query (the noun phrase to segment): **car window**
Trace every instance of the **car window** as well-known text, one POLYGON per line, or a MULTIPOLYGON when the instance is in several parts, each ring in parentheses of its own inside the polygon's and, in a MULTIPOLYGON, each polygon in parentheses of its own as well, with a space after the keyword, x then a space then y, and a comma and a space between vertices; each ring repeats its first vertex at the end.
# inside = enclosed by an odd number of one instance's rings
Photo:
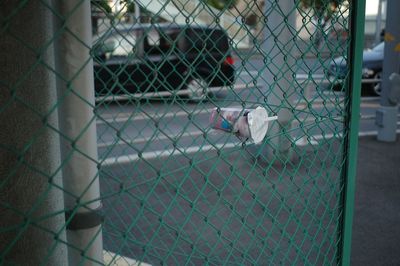
POLYGON ((179 30, 159 30, 153 29, 145 33, 145 45, 144 50, 145 54, 150 55, 164 55, 177 48, 177 39, 179 34, 179 30))
POLYGON ((92 51, 95 60, 100 62, 114 58, 128 58, 140 56, 143 50, 141 46, 141 42, 139 42, 141 34, 141 31, 137 30, 118 30, 112 32, 105 35, 95 36, 94 39, 92 51))
POLYGON ((378 52, 383 52, 384 48, 384 42, 383 42, 379 44, 372 49, 373 51, 378 52))
POLYGON ((127 57, 134 54, 136 51, 136 37, 134 33, 133 32, 129 32, 129 33, 123 35, 121 34, 115 35, 111 38, 107 39, 105 43, 112 43, 112 41, 115 45, 115 49, 111 52, 110 56, 118 56, 127 57))
POLYGON ((206 50, 206 52, 210 52, 215 53, 215 52, 223 54, 227 52, 229 48, 228 39, 226 35, 223 31, 218 30, 202 29, 196 29, 194 30, 188 30, 187 35, 188 50, 191 52, 197 52, 206 50))

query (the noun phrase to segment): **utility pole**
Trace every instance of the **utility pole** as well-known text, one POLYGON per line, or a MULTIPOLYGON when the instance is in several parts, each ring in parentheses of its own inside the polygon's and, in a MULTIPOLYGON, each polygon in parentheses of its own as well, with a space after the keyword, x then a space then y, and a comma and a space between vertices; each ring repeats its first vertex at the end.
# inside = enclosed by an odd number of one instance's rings
POLYGON ((57 103, 56 80, 54 73, 54 56, 52 42, 54 32, 52 20, 54 15, 49 7, 52 1, 48 0, 31 0, 21 5, 21 1, 0 1, 0 139, 0 265, 68 265, 65 227, 64 206, 61 174, 59 169, 61 165, 58 126, 58 114, 53 110, 57 103))
POLYGON ((382 79, 382 87, 380 103, 381 105, 377 111, 376 118, 376 123, 378 127, 378 140, 388 142, 396 141, 397 118, 398 112, 398 105, 393 97, 395 97, 397 87, 391 85, 394 85, 389 78, 393 73, 399 73, 400 69, 400 17, 398 13, 400 9, 400 1, 392 0, 387 0, 387 16, 386 20, 384 57, 382 79))
POLYGON ((59 106, 60 128, 63 135, 61 142, 63 165, 63 179, 65 194, 65 207, 67 211, 67 238, 69 246, 69 265, 97 265, 103 263, 103 253, 101 223, 102 219, 99 213, 101 209, 99 179, 97 165, 98 158, 97 150, 96 120, 93 110, 95 105, 93 63, 90 53, 92 45, 92 37, 90 5, 90 1, 72 0, 55 0, 56 9, 60 19, 56 23, 59 34, 56 43, 56 71, 59 76, 57 83, 59 99, 59 106))
POLYGON ((276 162, 288 160, 291 156, 291 138, 289 134, 284 132, 290 129, 293 118, 293 114, 287 104, 293 100, 292 92, 294 91, 292 80, 294 75, 292 68, 295 62, 292 56, 288 54, 292 45, 295 40, 290 27, 294 28, 295 20, 294 3, 290 0, 280 0, 272 3, 266 0, 264 7, 264 15, 266 19, 266 25, 264 26, 263 35, 265 39, 261 52, 264 58, 265 69, 265 73, 262 80, 266 99, 266 107, 270 110, 269 113, 274 112, 271 116, 276 114, 278 117, 278 121, 273 122, 271 127, 267 136, 271 139, 265 148, 266 152, 262 152, 266 159, 269 161, 277 159, 276 162))
POLYGON ((377 17, 376 24, 375 41, 375 45, 379 44, 380 42, 381 37, 382 19, 382 0, 379 0, 378 7, 377 17))
POLYGON ((137 2, 137 1, 134 2, 135 8, 135 23, 139 23, 140 25, 141 21, 140 6, 137 2))

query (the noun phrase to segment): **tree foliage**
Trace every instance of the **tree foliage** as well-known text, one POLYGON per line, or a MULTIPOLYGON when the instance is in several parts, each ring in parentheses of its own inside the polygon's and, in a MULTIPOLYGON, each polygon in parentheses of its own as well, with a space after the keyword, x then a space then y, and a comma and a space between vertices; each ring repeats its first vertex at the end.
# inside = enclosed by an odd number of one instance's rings
POLYGON ((303 11, 307 10, 311 10, 311 15, 315 17, 317 21, 316 30, 315 34, 313 37, 313 42, 315 46, 319 47, 323 39, 326 38, 324 31, 328 21, 330 20, 335 13, 339 11, 341 6, 349 4, 347 0, 300 0, 299 6, 303 11))
POLYGON ((236 4, 238 0, 202 0, 202 1, 211 6, 219 10, 222 10, 229 9, 236 5, 236 4))
POLYGON ((126 9, 129 14, 130 13, 134 13, 135 11, 135 4, 133 0, 123 0, 120 2, 126 6, 126 9))
POLYGON ((111 7, 109 5, 107 0, 91 0, 91 3, 92 7, 95 7, 107 14, 110 14, 112 11, 111 7))
POLYGON ((344 0, 300 0, 300 7, 304 9, 311 9, 314 11, 314 15, 319 18, 321 18, 325 17, 330 18, 334 13, 338 11, 339 7, 346 2, 348 1, 344 0))

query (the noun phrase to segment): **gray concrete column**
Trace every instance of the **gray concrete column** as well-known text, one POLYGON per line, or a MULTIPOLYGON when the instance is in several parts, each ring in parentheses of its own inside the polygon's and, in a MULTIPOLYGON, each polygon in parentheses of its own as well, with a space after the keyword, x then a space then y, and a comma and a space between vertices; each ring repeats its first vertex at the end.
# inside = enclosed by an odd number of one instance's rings
POLYGON ((292 68, 295 62, 293 52, 290 51, 295 40, 292 31, 295 27, 295 19, 296 13, 294 10, 294 2, 290 0, 272 1, 272 3, 267 0, 264 7, 264 15, 267 20, 263 31, 264 41, 262 48, 265 64, 265 73, 263 76, 264 88, 267 99, 266 105, 278 115, 278 121, 273 122, 269 131, 267 137, 272 137, 263 154, 268 161, 280 158, 274 162, 290 159, 291 139, 288 133, 283 132, 290 129, 291 124, 293 117, 289 103, 294 100, 292 95, 294 89, 292 81, 294 77, 292 68))
POLYGON ((399 14, 400 6, 400 1, 388 0, 387 3, 387 13, 385 33, 392 35, 394 38, 394 40, 385 42, 384 56, 382 76, 382 89, 380 102, 382 106, 390 106, 389 99, 390 92, 391 86, 389 78, 392 73, 399 73, 400 69, 400 52, 396 50, 396 46, 400 44, 400 18, 399 14))
POLYGON ((52 108, 56 105, 56 82, 54 73, 50 70, 54 68, 53 48, 50 41, 53 37, 52 12, 45 4, 50 5, 52 1, 42 0, 21 1, 4 0, 0 2, 0 265, 67 265, 67 248, 65 244, 64 217, 64 206, 61 175, 59 168, 61 164, 60 157, 57 111, 52 108))
POLYGON ((381 107, 377 109, 376 124, 378 127, 378 134, 377 138, 379 141, 390 142, 396 141, 397 137, 396 131, 397 125, 398 106, 392 102, 391 98, 392 90, 394 89, 389 78, 394 73, 400 73, 400 52, 396 49, 397 45, 400 45, 400 17, 398 13, 400 9, 400 1, 390 0, 392 1, 387 1, 387 16, 385 33, 393 36, 394 40, 385 41, 384 55, 381 88, 382 88, 380 101, 381 107))
POLYGON ((60 75, 58 80, 60 127, 65 137, 61 138, 62 157, 65 162, 63 166, 63 181, 65 192, 65 203, 66 209, 76 212, 71 223, 77 224, 77 228, 69 228, 66 235, 70 246, 69 253, 70 265, 97 265, 103 261, 103 253, 101 223, 97 222, 88 225, 87 221, 92 220, 88 216, 96 217, 96 212, 101 208, 99 179, 97 165, 98 156, 97 150, 96 120, 93 110, 95 105, 93 63, 90 53, 92 37, 90 1, 72 0, 59 0, 55 2, 57 11, 61 18, 56 19, 57 30, 61 33, 56 40, 56 57, 57 71, 60 75))

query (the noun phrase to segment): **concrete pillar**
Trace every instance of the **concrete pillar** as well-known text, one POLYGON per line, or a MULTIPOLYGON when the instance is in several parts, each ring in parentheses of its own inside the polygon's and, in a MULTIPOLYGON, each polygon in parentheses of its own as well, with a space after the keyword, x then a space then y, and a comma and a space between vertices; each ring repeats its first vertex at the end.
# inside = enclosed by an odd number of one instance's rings
POLYGON ((393 73, 400 73, 400 52, 397 47, 400 45, 400 17, 398 13, 400 9, 400 1, 391 0, 387 2, 387 16, 385 33, 394 36, 393 40, 389 37, 385 43, 382 77, 382 87, 380 103, 381 107, 377 110, 376 121, 378 128, 378 134, 377 138, 379 141, 390 142, 396 141, 397 137, 396 131, 397 127, 397 123, 398 105, 391 103, 391 90, 393 90, 391 82, 389 78, 393 73))
POLYGON ((46 5, 51 6, 50 0, 35 0, 27 1, 1 0, 0 5, 0 265, 67 265, 67 248, 65 244, 64 217, 64 206, 60 167, 60 156, 57 112, 53 108, 57 103, 55 74, 51 71, 54 67, 53 48, 51 41, 53 37, 52 11, 46 5))
POLYGON ((294 65, 294 55, 290 51, 295 40, 292 32, 295 28, 295 19, 296 13, 294 10, 294 2, 290 0, 281 0, 279 1, 266 2, 264 8, 264 15, 266 19, 266 25, 264 28, 264 42, 262 48, 262 55, 264 56, 265 72, 261 81, 264 82, 264 87, 266 98, 266 104, 278 117, 278 121, 273 122, 267 136, 272 138, 263 153, 268 161, 280 158, 274 162, 284 161, 291 158, 291 140, 289 133, 285 133, 290 127, 293 116, 288 104, 294 100, 292 94, 294 89, 293 86, 294 73, 291 69, 294 65))
POLYGON ((390 88, 391 84, 390 83, 389 76, 393 73, 399 73, 400 69, 400 52, 396 48, 400 43, 400 17, 398 13, 400 9, 400 1, 394 1, 392 0, 387 2, 387 15, 386 22, 385 33, 393 36, 394 40, 389 39, 388 41, 385 41, 384 58, 383 64, 382 81, 382 89, 380 102, 382 106, 390 106, 389 100, 390 88))
POLYGON ((73 210, 77 212, 72 218, 71 223, 77 225, 67 231, 67 238, 70 246, 69 253, 70 265, 96 265, 103 260, 102 236, 100 220, 97 213, 101 209, 99 179, 97 165, 98 156, 97 150, 96 120, 93 110, 95 105, 94 92, 94 85, 93 62, 90 54, 90 50, 92 45, 90 1, 72 0, 57 0, 55 5, 61 19, 57 18, 56 23, 57 27, 61 33, 56 40, 56 69, 60 76, 58 80, 60 127, 64 137, 61 139, 62 157, 65 162, 63 169, 65 196, 65 205, 67 210, 73 210))

